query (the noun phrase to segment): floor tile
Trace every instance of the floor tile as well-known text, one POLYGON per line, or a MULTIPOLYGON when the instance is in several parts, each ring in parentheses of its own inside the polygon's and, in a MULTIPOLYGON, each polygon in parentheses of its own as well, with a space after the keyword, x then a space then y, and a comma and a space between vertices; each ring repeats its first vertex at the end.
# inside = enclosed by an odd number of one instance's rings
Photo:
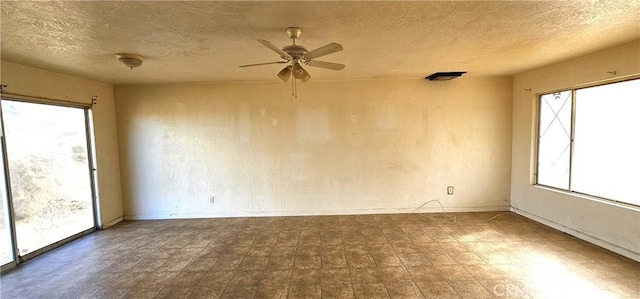
POLYGON ((228 284, 232 286, 247 286, 258 285, 263 279, 265 275, 264 271, 249 270, 247 271, 236 271, 231 279, 228 284))
POLYGON ((155 298, 162 299, 184 299, 189 298, 190 295, 193 290, 192 288, 188 287, 165 287, 167 288, 163 288, 155 298))
POLYGON ((322 284, 322 288, 321 291, 323 299, 327 298, 336 299, 351 299, 355 298, 355 294, 352 285, 348 284, 322 284))
POLYGON ((322 264, 321 261, 321 256, 317 255, 297 255, 295 258, 294 268, 297 269, 320 269, 322 264))
POLYGON ((251 257, 245 257, 242 261, 238 268, 239 271, 256 270, 265 270, 269 262, 269 258, 251 257))
POLYGON ((351 279, 350 272, 348 268, 339 268, 335 269, 322 269, 321 274, 321 280, 322 284, 339 284, 350 283, 351 279))
POLYGON ((419 289, 415 284, 411 283, 385 283, 386 287, 389 294, 391 298, 406 299, 420 299, 425 298, 419 289))
POLYGON ((297 269, 292 272, 290 283, 292 285, 313 285, 320 284, 321 282, 322 273, 320 269, 297 269))
POLYGON ((431 281, 440 281, 445 280, 443 273, 433 266, 419 266, 417 267, 408 267, 408 271, 414 281, 418 282, 431 281))
POLYGON ((257 299, 286 299, 289 291, 289 287, 285 285, 261 285, 257 290, 255 297, 257 299))
POLYGON ((335 254, 331 253, 333 254, 323 254, 321 257, 321 267, 324 268, 347 268, 348 264, 347 259, 345 255, 341 253, 335 254))
POLYGON ((347 259, 348 265, 351 268, 356 268, 375 267, 376 263, 372 256, 368 254, 349 254, 351 255, 347 255, 347 259))
POLYGON ((199 285, 201 286, 224 285, 228 284, 234 276, 234 271, 216 270, 218 271, 209 271, 205 273, 200 281, 199 285))
POLYGON ((412 277, 409 273, 404 267, 400 266, 394 267, 382 267, 378 268, 380 276, 383 282, 387 283, 398 282, 408 282, 412 281, 412 277))
POLYGON ((225 289, 220 297, 224 299, 249 299, 254 298, 258 288, 257 286, 230 286, 225 289))
POLYGON ((461 297, 458 294, 447 282, 439 281, 435 281, 433 282, 421 282, 417 283, 418 288, 420 289, 425 298, 452 299, 461 297))
POLYGON ((479 282, 471 280, 472 281, 450 281, 449 284, 456 292, 460 297, 465 298, 475 298, 479 299, 484 298, 494 298, 493 294, 490 292, 482 285, 479 282))
POLYGON ((290 299, 318 299, 322 298, 321 287, 320 285, 295 285, 290 287, 288 297, 290 299))
POLYGON ((374 284, 354 284, 353 286, 356 298, 371 299, 377 299, 390 298, 388 293, 384 284, 380 283, 374 284))
POLYGON ((192 291, 189 296, 189 299, 215 299, 219 298, 222 294, 224 290, 224 286, 200 286, 202 287, 194 288, 192 291))
POLYGON ((266 285, 284 285, 289 284, 291 276, 292 270, 268 270, 264 272, 264 275, 262 279, 261 284, 266 285))
POLYGON ((382 282, 382 277, 380 271, 375 267, 368 268, 349 268, 352 283, 377 283, 382 282))

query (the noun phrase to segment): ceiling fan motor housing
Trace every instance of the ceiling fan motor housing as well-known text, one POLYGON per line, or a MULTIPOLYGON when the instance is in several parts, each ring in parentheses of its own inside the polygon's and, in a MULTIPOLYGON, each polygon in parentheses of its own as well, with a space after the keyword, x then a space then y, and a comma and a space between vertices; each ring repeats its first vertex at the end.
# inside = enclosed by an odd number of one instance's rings
POLYGON ((289 54, 294 60, 297 60, 302 58, 308 51, 305 47, 298 45, 290 45, 283 47, 282 50, 289 54))

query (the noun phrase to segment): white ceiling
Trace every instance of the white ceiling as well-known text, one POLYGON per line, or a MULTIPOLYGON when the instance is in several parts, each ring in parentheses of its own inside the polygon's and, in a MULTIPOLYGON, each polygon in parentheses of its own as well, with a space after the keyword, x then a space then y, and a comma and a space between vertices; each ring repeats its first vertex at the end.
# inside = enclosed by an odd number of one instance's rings
POLYGON ((317 59, 347 64, 345 70, 337 71, 306 67, 314 80, 331 80, 385 78, 421 78, 434 72, 465 70, 471 75, 512 75, 526 70, 627 42, 640 38, 640 0, 585 1, 576 1, 410 2, 217 2, 129 2, 125 1, 87 2, 53 2, 1 1, 1 56, 4 60, 95 80, 118 84, 199 81, 279 81, 275 75, 283 65, 272 65, 238 69, 238 65, 279 60, 279 56, 255 40, 266 39, 279 46, 291 44, 284 30, 292 26, 302 27, 303 32, 298 42, 311 50, 331 42, 343 44, 344 51, 317 59), (133 52, 147 57, 141 68, 128 70, 114 59, 117 52, 133 52))

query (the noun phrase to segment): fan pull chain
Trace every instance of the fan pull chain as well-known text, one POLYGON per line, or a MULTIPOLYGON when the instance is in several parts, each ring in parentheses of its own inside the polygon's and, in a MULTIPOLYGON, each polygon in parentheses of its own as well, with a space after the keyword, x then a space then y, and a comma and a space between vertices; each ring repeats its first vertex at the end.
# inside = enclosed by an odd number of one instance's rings
POLYGON ((297 98, 297 90, 296 79, 294 78, 292 78, 292 96, 296 98, 297 98))

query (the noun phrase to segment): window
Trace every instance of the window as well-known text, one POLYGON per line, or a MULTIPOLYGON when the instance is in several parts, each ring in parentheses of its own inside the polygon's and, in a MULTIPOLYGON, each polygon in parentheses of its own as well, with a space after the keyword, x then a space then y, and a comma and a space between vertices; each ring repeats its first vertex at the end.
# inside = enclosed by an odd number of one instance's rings
POLYGON ((640 180, 640 115, 640 79, 636 79, 604 85, 545 94, 540 96, 539 101, 537 184, 622 202, 640 206, 640 191, 637 185, 640 180))

